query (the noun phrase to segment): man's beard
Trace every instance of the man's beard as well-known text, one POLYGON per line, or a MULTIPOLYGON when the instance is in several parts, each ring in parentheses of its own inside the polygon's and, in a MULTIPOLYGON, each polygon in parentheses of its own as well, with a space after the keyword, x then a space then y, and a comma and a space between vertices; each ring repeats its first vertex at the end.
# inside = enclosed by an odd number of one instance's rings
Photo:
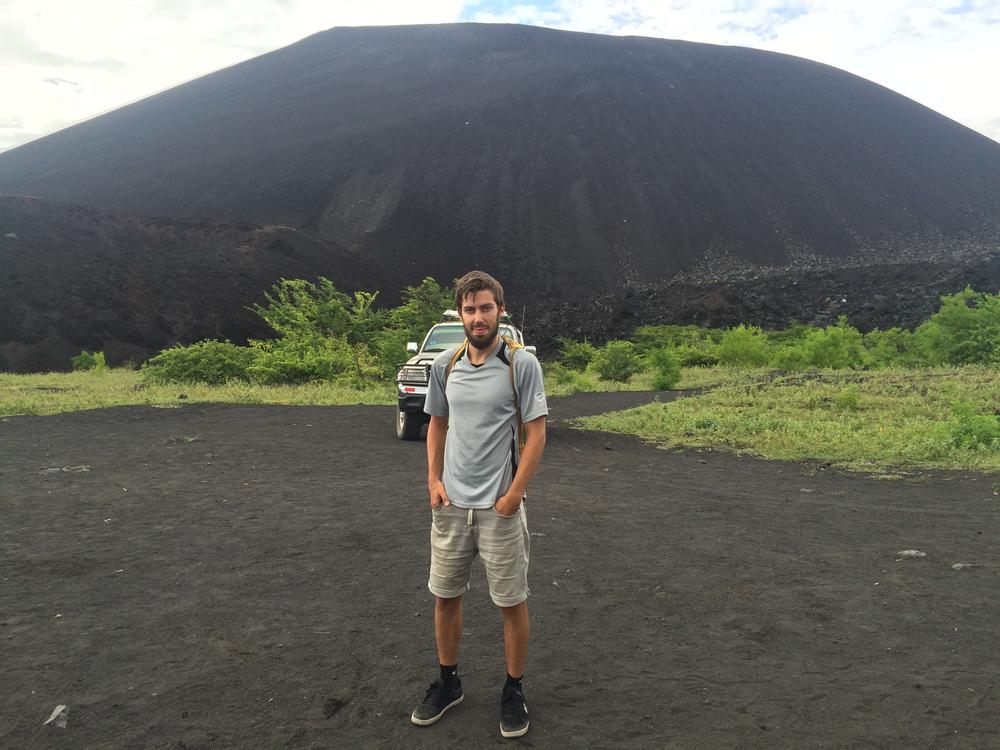
POLYGON ((483 335, 479 336, 474 335, 471 325, 464 325, 466 336, 471 346, 481 350, 491 348, 495 342, 499 329, 499 320, 493 326, 488 328, 487 332, 483 335))

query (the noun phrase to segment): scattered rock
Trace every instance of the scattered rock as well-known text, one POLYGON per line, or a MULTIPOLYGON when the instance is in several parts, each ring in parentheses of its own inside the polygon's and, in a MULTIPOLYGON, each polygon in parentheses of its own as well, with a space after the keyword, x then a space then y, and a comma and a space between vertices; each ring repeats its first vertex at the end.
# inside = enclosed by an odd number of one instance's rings
POLYGON ((75 466, 53 467, 43 469, 39 473, 43 475, 48 475, 66 473, 78 473, 89 472, 92 468, 88 465, 77 465, 75 466))
POLYGON ((897 559, 913 559, 926 557, 926 553, 922 551, 914 549, 908 549, 897 552, 897 559))
POLYGON ((971 563, 965 563, 959 562, 952 565, 952 569, 958 571, 969 570, 981 567, 983 566, 981 564, 971 563))
POLYGON ((43 726, 51 723, 60 728, 65 728, 68 720, 68 706, 61 704, 56 706, 47 720, 43 724, 43 726))

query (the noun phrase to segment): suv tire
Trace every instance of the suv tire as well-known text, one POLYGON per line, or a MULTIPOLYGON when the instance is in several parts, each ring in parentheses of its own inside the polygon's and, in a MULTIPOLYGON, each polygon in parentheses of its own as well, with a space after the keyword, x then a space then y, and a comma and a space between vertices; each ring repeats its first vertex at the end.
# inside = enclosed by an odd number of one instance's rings
POLYGON ((419 440, 420 435, 423 424, 423 415, 419 413, 414 413, 397 411, 396 428, 396 435, 401 440, 412 441, 419 440))

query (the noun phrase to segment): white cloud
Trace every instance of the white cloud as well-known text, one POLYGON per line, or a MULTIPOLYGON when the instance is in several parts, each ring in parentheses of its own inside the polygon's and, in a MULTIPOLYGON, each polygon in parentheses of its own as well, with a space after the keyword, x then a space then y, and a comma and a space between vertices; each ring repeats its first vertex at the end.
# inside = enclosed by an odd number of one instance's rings
POLYGON ((16 117, 22 122, 20 128, 0 128, 0 149, 13 146, 205 74, 286 45, 333 26, 345 26, 448 22, 458 20, 464 0, 369 0, 349 3, 312 0, 217 0, 213 2, 188 0, 138 0, 126 3, 113 0, 0 0, 0 80, 4 80, 4 95, 0 101, 0 121, 16 117), (75 81, 79 88, 52 85, 52 79, 75 81))

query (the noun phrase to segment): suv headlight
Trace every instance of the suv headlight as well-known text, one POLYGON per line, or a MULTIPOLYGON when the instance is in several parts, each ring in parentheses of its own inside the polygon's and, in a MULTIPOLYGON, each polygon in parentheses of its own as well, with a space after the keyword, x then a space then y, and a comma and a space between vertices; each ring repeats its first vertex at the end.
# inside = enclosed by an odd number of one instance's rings
POLYGON ((397 375, 397 381, 418 384, 426 384, 428 381, 428 372, 426 367, 422 365, 406 365, 401 368, 397 375))

